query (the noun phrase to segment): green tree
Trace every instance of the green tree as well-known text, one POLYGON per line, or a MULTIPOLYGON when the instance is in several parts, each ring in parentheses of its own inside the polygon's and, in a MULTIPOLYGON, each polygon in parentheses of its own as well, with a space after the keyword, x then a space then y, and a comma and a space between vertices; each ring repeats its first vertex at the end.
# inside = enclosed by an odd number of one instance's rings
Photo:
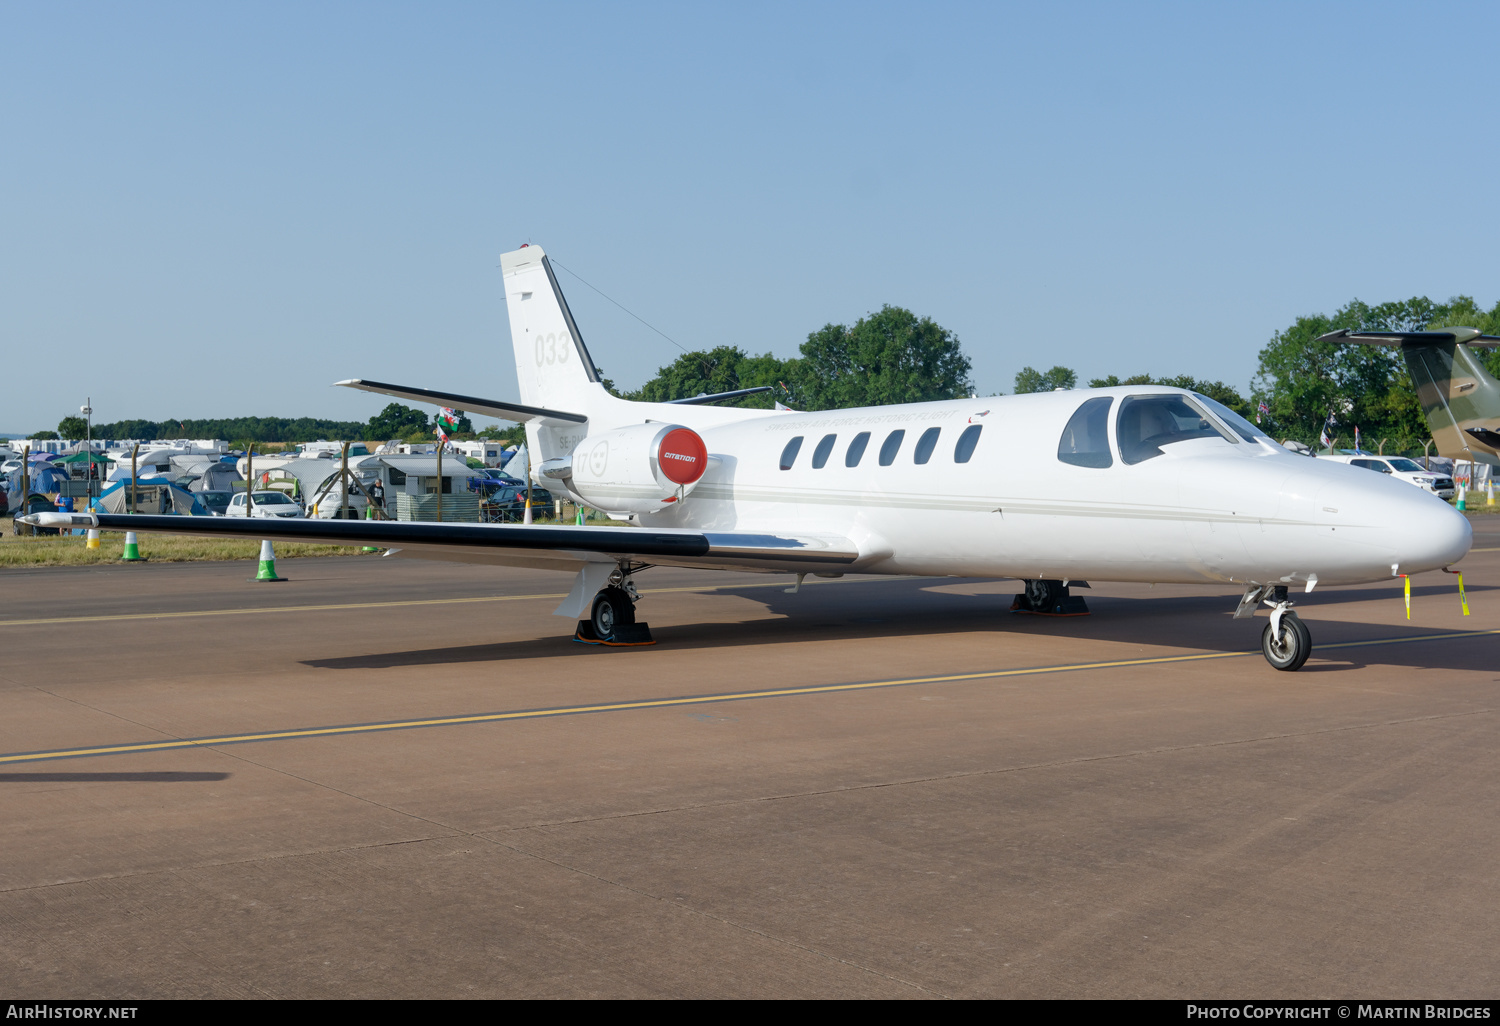
MULTIPOLYGON (((768 353, 750 357, 737 347, 721 346, 712 350, 685 353, 671 364, 658 370, 657 375, 634 392, 626 393, 625 398, 647 402, 663 402, 766 385, 775 388, 788 375, 787 364, 768 353)), ((771 408, 777 393, 761 393, 722 404, 753 408, 771 408)))
POLYGON ((88 424, 85 419, 77 416, 69 416, 63 418, 57 429, 59 435, 65 439, 84 439, 88 431, 88 424))
MULTIPOLYGON (((1460 295, 1451 298, 1438 314, 1425 326, 1431 329, 1456 326, 1474 327, 1485 334, 1500 335, 1500 301, 1492 309, 1485 311, 1476 304, 1472 297, 1460 295)), ((1483 351, 1486 368, 1492 376, 1500 377, 1500 348, 1483 351)))
POLYGON ((419 432, 425 433, 429 427, 429 419, 426 413, 398 403, 390 403, 381 412, 369 421, 366 437, 372 439, 386 440, 398 438, 406 439, 410 435, 419 432))
POLYGON ((1277 332, 1259 354, 1259 368, 1252 387, 1252 400, 1264 401, 1271 411, 1270 427, 1282 436, 1308 441, 1317 437, 1326 419, 1332 414, 1338 434, 1350 436, 1357 425, 1367 438, 1385 437, 1412 439, 1428 437, 1428 430, 1398 349, 1317 341, 1318 337, 1336 329, 1369 330, 1420 330, 1448 313, 1448 309, 1419 296, 1409 300, 1372 307, 1356 298, 1329 317, 1321 314, 1300 317, 1287 329, 1277 332))
POLYGON ((44 430, 33 433, 30 437, 36 440, 58 440, 59 436, 56 432, 44 430))
POLYGON ((496 424, 488 426, 478 433, 478 438, 501 441, 509 445, 520 445, 525 444, 525 430, 523 425, 517 424, 502 428, 496 424))
POLYGON ((1091 379, 1088 384, 1092 388, 1110 387, 1120 385, 1132 386, 1155 383, 1149 375, 1137 375, 1122 380, 1113 374, 1103 378, 1091 379))
POLYGON ((877 313, 862 318, 851 327, 830 324, 811 334, 801 348, 801 358, 790 362, 788 369, 795 401, 805 409, 826 409, 919 402, 958 398, 971 394, 970 363, 955 335, 929 318, 920 318, 906 309, 886 305, 877 313))
POLYGON ((1051 391, 1058 389, 1071 389, 1076 387, 1077 375, 1073 370, 1058 365, 1045 372, 1040 372, 1027 365, 1015 377, 1015 394, 1022 394, 1051 391))

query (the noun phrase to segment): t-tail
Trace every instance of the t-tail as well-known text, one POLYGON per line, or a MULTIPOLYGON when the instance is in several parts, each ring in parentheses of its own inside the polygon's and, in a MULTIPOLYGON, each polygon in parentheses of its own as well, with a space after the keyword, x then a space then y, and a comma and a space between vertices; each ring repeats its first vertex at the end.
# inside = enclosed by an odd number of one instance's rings
POLYGON ((1337 331, 1321 336, 1319 341, 1366 344, 1400 348, 1440 455, 1460 460, 1470 460, 1500 466, 1500 382, 1489 374, 1474 349, 1500 347, 1500 336, 1485 335, 1471 327, 1452 327, 1423 332, 1337 331))
POLYGON ((501 262, 521 403, 537 407, 581 412, 586 415, 608 395, 558 283, 552 266, 541 246, 528 245, 501 255, 501 262))

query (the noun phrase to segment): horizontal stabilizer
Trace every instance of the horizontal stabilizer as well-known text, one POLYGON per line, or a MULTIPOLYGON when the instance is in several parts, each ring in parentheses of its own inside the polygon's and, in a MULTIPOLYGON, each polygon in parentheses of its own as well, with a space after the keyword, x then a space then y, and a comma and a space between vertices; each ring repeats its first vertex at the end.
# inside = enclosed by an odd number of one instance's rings
POLYGON ((1444 345, 1456 343, 1487 348, 1500 347, 1500 336, 1482 334, 1476 329, 1468 327, 1452 327, 1420 332, 1355 331, 1343 329, 1320 336, 1317 341, 1360 343, 1393 347, 1425 345, 1444 345))
POLYGON ((336 385, 382 394, 417 402, 428 403, 501 419, 519 422, 538 420, 549 420, 573 423, 586 423, 588 419, 585 415, 432 390, 357 379, 338 381, 336 385))
POLYGON ((745 396, 771 391, 773 386, 759 386, 713 394, 701 394, 697 396, 672 400, 667 401, 674 404, 693 405, 706 404, 738 398, 745 396))

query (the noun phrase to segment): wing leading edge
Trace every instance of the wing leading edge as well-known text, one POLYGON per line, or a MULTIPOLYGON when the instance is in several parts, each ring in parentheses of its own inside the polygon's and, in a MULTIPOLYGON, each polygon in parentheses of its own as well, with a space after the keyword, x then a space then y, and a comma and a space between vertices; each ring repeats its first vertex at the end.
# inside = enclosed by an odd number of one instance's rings
POLYGON ((356 546, 383 546, 403 556, 447 561, 568 568, 587 562, 627 561, 674 566, 795 572, 849 566, 861 558, 857 544, 839 537, 745 532, 701 532, 677 529, 446 523, 175 516, 97 513, 38 513, 21 520, 39 527, 82 528, 356 546))

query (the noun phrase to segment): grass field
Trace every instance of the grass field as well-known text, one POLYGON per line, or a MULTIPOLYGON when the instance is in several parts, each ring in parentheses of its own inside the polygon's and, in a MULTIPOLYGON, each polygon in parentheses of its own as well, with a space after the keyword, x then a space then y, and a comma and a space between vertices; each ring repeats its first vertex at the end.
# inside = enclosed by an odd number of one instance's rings
MULTIPOLYGON (((99 549, 88 550, 83 536, 56 536, 18 537, 8 532, 0 537, 0 567, 84 565, 118 562, 124 550, 124 534, 119 532, 102 532, 99 549)), ((256 540, 218 540, 210 538, 142 533, 137 535, 140 555, 154 561, 254 560, 258 558, 260 542, 256 540)), ((287 543, 275 545, 277 558, 360 555, 359 547, 287 543)))
MULTIPOLYGON (((124 548, 124 532, 102 532, 99 549, 89 550, 84 536, 16 536, 7 517, 0 535, 0 570, 9 567, 59 566, 87 565, 119 562, 124 548)), ((203 537, 137 533, 139 553, 150 560, 162 562, 236 560, 257 560, 260 540, 220 540, 203 537)), ((278 558, 363 555, 379 555, 375 553, 362 553, 360 547, 297 543, 275 543, 275 553, 278 558)), ((591 515, 586 522, 591 526, 625 526, 600 515, 591 515)), ((573 524, 571 516, 555 522, 550 516, 535 518, 537 524, 556 523, 573 524)))

